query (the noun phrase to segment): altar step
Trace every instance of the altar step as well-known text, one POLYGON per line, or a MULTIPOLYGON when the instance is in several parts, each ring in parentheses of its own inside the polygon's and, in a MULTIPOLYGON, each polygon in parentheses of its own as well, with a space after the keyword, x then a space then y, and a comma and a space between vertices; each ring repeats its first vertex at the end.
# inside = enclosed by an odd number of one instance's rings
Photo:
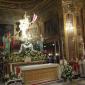
POLYGON ((62 78, 61 80, 57 80, 47 81, 48 80, 37 82, 39 83, 35 82, 30 85, 42 85, 46 84, 55 83, 63 82, 62 78))
POLYGON ((62 80, 50 81, 38 83, 34 83, 29 85, 70 85, 68 84, 73 85, 85 85, 85 78, 79 78, 77 79, 73 79, 73 81, 72 82, 66 81, 68 82, 65 82, 61 79, 62 80))
POLYGON ((75 79, 71 82, 67 81, 67 82, 62 81, 64 82, 60 81, 62 82, 59 81, 58 83, 57 81, 51 82, 44 84, 36 84, 39 85, 85 85, 85 78, 81 78, 79 79, 75 79))

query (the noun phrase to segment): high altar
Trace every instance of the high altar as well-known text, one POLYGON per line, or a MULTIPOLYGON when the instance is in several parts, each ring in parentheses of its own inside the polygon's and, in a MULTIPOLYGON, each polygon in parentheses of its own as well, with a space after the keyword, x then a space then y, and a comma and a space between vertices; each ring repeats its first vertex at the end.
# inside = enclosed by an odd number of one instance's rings
POLYGON ((41 35, 38 31, 38 29, 35 23, 38 23, 36 22, 35 22, 37 18, 37 16, 38 15, 34 14, 33 19, 30 23, 29 20, 26 14, 24 16, 24 19, 20 20, 17 24, 16 30, 14 30, 14 36, 16 39, 15 38, 15 43, 14 43, 18 50, 13 49, 12 48, 13 52, 12 51, 10 52, 9 61, 9 66, 7 67, 7 71, 8 75, 11 71, 12 75, 13 73, 19 77, 21 77, 24 81, 25 85, 31 84, 36 82, 37 83, 45 82, 49 81, 56 80, 58 77, 58 69, 59 69, 57 64, 54 64, 50 63, 50 64, 46 62, 47 58, 46 54, 44 54, 43 49, 43 38, 42 33, 41 35))

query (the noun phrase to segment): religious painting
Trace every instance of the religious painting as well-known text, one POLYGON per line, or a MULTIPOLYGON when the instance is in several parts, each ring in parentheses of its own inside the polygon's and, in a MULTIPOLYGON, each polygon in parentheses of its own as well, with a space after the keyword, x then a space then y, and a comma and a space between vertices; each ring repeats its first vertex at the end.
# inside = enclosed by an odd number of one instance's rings
POLYGON ((7 34, 9 35, 9 33, 12 37, 14 33, 14 26, 11 24, 0 24, 0 48, 3 48, 3 36, 7 34))

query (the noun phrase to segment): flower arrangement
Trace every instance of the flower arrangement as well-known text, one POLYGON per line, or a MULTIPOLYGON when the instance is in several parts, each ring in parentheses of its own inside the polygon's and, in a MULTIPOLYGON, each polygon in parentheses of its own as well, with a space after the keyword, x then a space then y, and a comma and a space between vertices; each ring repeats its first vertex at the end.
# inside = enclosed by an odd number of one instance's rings
POLYGON ((68 80, 70 80, 71 82, 72 78, 72 67, 69 65, 64 65, 63 72, 62 71, 62 76, 65 81, 68 80))
POLYGON ((46 58, 45 54, 39 51, 32 51, 28 49, 24 51, 23 51, 19 54, 11 54, 11 56, 10 61, 14 62, 25 61, 23 60, 27 57, 30 57, 32 61, 39 61, 47 59, 46 58))

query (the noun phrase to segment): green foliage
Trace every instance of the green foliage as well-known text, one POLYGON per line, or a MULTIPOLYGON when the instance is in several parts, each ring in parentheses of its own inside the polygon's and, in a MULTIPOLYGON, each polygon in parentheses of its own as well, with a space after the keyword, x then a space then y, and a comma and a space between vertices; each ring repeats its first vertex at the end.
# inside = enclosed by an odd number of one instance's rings
POLYGON ((64 65, 64 68, 62 74, 63 78, 66 79, 72 80, 72 67, 69 65, 64 65))
POLYGON ((18 78, 18 77, 15 73, 11 72, 9 75, 9 79, 11 79, 18 78))
POLYGON ((47 59, 46 58, 45 54, 39 51, 32 51, 28 49, 24 51, 23 51, 19 54, 11 54, 10 62, 11 61, 15 62, 24 61, 25 57, 30 57, 32 61, 39 61, 47 59))

